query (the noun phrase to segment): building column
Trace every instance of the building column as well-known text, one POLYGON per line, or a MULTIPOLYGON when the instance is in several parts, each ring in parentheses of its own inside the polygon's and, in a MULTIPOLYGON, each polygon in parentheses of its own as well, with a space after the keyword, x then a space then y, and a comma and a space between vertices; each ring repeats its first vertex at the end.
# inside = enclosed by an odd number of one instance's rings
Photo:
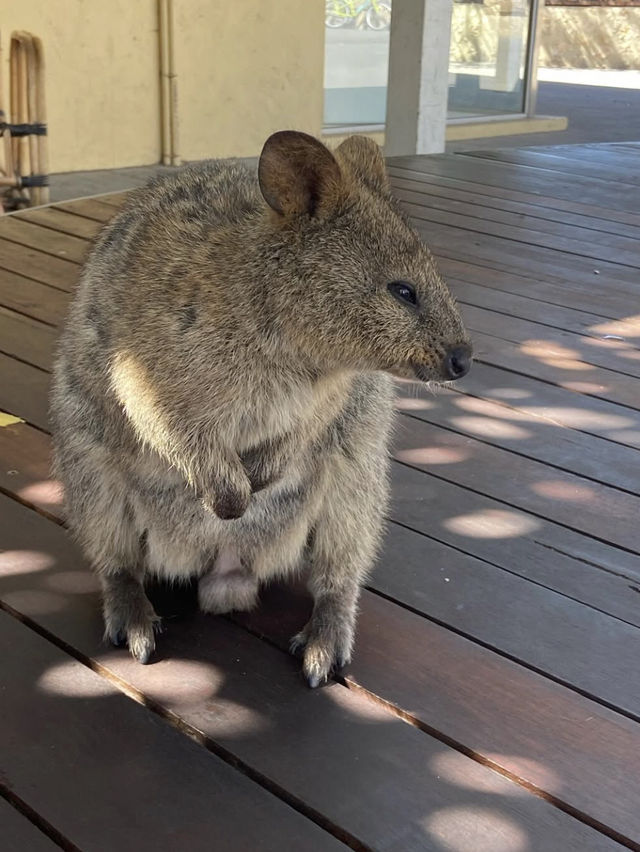
POLYGON ((445 146, 452 0, 393 0, 390 40, 385 143, 386 156, 435 153, 444 152, 445 146))

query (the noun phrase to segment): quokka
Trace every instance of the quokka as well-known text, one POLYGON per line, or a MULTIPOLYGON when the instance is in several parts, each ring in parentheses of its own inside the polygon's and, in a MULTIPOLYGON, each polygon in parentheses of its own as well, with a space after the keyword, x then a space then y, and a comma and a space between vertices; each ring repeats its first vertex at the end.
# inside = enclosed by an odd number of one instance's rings
POLYGON ((302 654, 307 683, 315 687, 351 658, 359 591, 379 545, 388 490, 387 449, 391 424, 394 376, 438 383, 465 376, 471 364, 471 345, 453 301, 431 255, 392 199, 382 156, 373 141, 351 136, 333 152, 307 134, 282 130, 266 140, 256 172, 237 162, 213 161, 183 169, 132 193, 126 207, 102 232, 84 268, 57 354, 51 403, 56 473, 65 485, 68 523, 101 579, 106 636, 115 643, 126 642, 135 659, 146 663, 154 649, 158 619, 144 591, 144 577, 197 578, 200 609, 213 613, 250 609, 256 603, 261 583, 306 567, 314 603, 312 618, 291 641, 302 654))

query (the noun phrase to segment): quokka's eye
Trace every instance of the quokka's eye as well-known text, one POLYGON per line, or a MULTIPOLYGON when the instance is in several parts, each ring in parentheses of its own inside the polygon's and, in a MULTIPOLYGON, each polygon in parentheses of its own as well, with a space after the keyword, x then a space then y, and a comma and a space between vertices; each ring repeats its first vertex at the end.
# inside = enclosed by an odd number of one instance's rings
POLYGON ((388 284, 388 289, 391 295, 399 301, 411 306, 416 307, 417 305, 417 297, 415 289, 413 285, 404 281, 395 281, 388 284))

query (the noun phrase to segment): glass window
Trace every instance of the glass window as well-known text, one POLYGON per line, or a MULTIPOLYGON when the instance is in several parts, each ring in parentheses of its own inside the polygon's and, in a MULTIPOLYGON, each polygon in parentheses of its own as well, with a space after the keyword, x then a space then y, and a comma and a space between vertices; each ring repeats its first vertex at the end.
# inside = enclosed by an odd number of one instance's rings
POLYGON ((448 102, 449 118, 516 113, 524 113, 525 75, 531 8, 531 0, 454 0, 453 7, 449 75, 449 93, 448 102))
POLYGON ((391 13, 391 0, 326 0, 325 13, 325 80, 324 121, 325 127, 364 125, 379 125, 385 123, 389 48, 389 29, 391 13))

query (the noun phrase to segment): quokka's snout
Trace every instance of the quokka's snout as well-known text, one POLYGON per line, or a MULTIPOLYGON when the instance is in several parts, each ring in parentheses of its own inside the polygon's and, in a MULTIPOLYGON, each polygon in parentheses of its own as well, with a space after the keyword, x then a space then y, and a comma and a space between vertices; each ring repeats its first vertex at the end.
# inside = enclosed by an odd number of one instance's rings
POLYGON ((472 348, 470 344, 464 343, 451 348, 447 353, 443 361, 442 369, 446 377, 450 380, 456 380, 465 376, 470 370, 472 359, 472 348))

